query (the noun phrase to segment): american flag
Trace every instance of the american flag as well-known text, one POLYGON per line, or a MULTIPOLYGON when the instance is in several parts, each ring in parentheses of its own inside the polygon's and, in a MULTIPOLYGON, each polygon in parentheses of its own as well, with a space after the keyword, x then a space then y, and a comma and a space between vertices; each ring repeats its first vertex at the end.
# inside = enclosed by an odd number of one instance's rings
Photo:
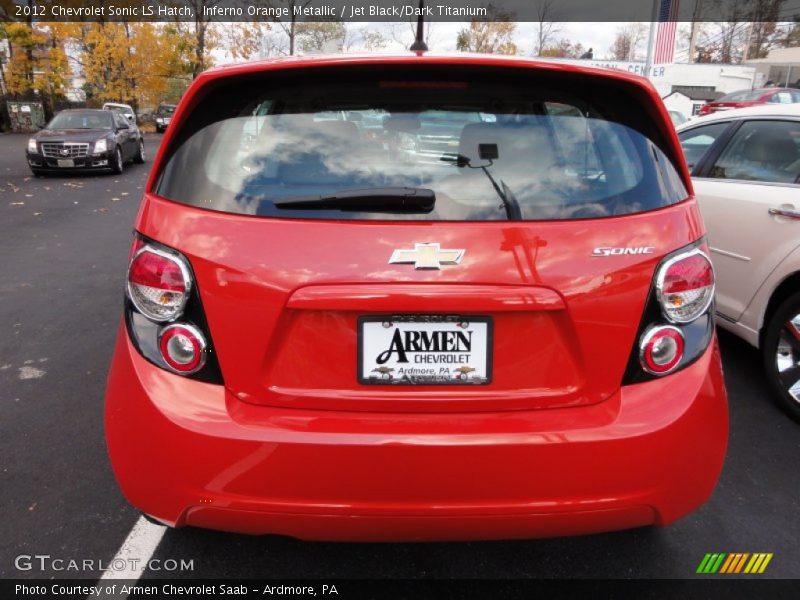
POLYGON ((676 32, 677 24, 676 20, 678 11, 679 0, 661 0, 660 5, 658 19, 658 25, 653 62, 655 64, 671 63, 673 61, 675 45, 676 32))

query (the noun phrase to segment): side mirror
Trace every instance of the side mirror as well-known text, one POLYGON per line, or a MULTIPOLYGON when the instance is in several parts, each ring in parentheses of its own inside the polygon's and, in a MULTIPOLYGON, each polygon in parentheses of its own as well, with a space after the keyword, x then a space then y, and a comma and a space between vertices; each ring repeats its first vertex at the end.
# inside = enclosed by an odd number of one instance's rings
POLYGON ((134 122, 135 118, 133 114, 125 114, 126 118, 131 122, 134 122))

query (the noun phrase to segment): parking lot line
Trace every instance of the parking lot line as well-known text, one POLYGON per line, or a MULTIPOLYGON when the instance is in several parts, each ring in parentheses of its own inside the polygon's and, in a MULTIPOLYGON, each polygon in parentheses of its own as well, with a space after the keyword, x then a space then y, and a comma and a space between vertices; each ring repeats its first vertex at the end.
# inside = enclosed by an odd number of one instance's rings
POLYGON ((166 531, 166 527, 152 523, 142 516, 135 524, 112 560, 109 567, 102 575, 101 581, 122 579, 129 580, 138 580, 143 573, 166 531))

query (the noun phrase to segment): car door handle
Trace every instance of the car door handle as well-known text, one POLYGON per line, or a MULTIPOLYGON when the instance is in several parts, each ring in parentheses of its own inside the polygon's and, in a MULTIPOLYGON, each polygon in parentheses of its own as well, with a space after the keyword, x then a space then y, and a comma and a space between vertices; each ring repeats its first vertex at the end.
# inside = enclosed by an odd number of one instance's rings
POLYGON ((795 210, 786 208, 773 208, 768 209, 769 214, 773 215, 780 216, 792 219, 800 220, 800 211, 795 210))

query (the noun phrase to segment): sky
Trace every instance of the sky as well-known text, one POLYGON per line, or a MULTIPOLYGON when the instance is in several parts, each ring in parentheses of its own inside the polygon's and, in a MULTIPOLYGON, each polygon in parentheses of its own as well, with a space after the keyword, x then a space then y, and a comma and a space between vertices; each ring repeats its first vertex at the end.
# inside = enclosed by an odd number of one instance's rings
MULTIPOLYGON (((595 60, 609 58, 610 48, 620 27, 631 23, 615 22, 564 22, 556 24, 559 30, 554 37, 554 43, 563 38, 574 44, 579 42, 585 50, 593 47, 595 60)), ((367 28, 380 30, 389 43, 382 52, 404 52, 412 39, 411 29, 408 23, 368 22, 370 23, 346 22, 345 26, 351 31, 367 28), (392 40, 392 26, 408 41, 404 45, 392 40)), ((430 50, 436 52, 452 52, 456 50, 456 39, 459 31, 469 26, 469 22, 427 22, 426 27, 432 27, 430 50)), ((534 41, 537 37, 537 23, 529 22, 517 22, 515 41, 522 55, 533 55, 534 41)), ((229 58, 224 56, 224 50, 220 49, 216 54, 220 62, 229 62, 229 58)), ((273 30, 277 35, 282 35, 276 26, 273 30)), ((649 23, 644 24, 649 28, 649 23)))
MULTIPOLYGON (((590 23, 574 22, 557 23, 560 30, 556 35, 557 38, 564 38, 574 43, 581 43, 585 49, 593 48, 595 58, 603 58, 609 52, 609 48, 613 43, 618 28, 628 23, 608 22, 594 22, 590 23)), ((458 31, 468 26, 467 22, 439 22, 434 24, 435 43, 432 49, 439 51, 454 51, 456 38, 458 31)), ((524 54, 531 54, 537 35, 537 23, 525 22, 517 23, 516 42, 524 54)))

